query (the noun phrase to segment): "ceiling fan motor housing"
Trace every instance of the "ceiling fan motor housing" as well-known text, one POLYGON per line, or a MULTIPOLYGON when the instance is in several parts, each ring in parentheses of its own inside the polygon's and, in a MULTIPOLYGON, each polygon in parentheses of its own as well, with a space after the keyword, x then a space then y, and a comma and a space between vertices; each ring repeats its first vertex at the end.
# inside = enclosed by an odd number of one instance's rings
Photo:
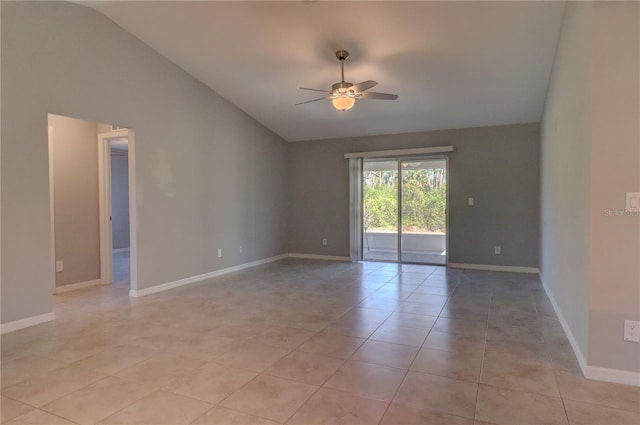
POLYGON ((352 87, 353 83, 342 81, 344 82, 338 82, 332 85, 332 93, 337 94, 347 94, 349 90, 348 89, 352 87))
POLYGON ((337 51, 336 52, 336 57, 341 61, 343 61, 349 58, 350 55, 348 51, 344 50, 339 50, 337 51))

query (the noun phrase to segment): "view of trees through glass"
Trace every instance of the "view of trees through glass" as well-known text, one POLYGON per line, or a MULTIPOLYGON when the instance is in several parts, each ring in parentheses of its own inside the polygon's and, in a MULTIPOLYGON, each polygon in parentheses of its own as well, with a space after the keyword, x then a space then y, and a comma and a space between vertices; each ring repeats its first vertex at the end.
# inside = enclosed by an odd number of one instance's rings
MULTIPOLYGON (((402 170, 401 176, 402 182, 402 216, 403 232, 413 232, 446 233, 446 177, 444 168, 420 168, 412 169, 410 163, 403 163, 407 168, 402 170)), ((365 170, 363 175, 364 225, 366 231, 396 231, 398 218, 398 185, 397 170, 365 170)))

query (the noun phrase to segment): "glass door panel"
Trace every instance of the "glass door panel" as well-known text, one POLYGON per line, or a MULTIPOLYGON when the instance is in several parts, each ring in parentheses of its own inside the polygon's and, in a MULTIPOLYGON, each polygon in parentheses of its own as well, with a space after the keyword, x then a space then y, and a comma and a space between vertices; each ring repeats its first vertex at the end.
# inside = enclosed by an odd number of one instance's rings
POLYGON ((398 160, 385 160, 381 161, 371 160, 365 160, 363 166, 363 256, 363 260, 386 261, 399 261, 398 252, 399 239, 398 230, 398 221, 399 217, 398 206, 398 160))
POLYGON ((435 159, 403 160, 400 165, 401 175, 401 189, 400 193, 401 203, 401 261, 411 263, 446 264, 446 210, 447 206, 446 175, 446 159, 435 159))

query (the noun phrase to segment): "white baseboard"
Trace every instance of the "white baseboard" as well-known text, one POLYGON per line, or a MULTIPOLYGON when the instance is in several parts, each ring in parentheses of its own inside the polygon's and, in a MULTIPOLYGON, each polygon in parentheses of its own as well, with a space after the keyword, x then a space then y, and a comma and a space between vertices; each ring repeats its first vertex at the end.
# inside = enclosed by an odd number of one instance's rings
POLYGON ((0 334, 3 334, 15 331, 47 322, 55 320, 55 312, 47 313, 18 320, 10 322, 0 325, 0 334))
POLYGON ((54 289, 54 294, 59 294, 80 289, 96 286, 102 285, 103 283, 101 279, 94 280, 65 285, 61 286, 54 289))
POLYGON ((493 271, 508 272, 539 274, 539 269, 535 267, 506 266, 500 265, 489 265, 477 264, 455 263, 447 263, 447 267, 455 268, 475 270, 493 271))
POLYGON ((583 375, 588 379, 635 386, 640 387, 640 372, 629 371, 616 369, 612 369, 588 365, 587 361, 583 354, 556 301, 548 287, 540 275, 540 277, 543 287, 551 303, 565 333, 575 354, 583 375))
POLYGON ((141 297, 201 281, 237 271, 280 260, 287 258, 293 258, 310 259, 334 261, 349 261, 349 257, 337 256, 332 256, 309 254, 288 253, 259 260, 223 269, 170 282, 138 290, 131 289, 129 292, 129 297, 141 297))
POLYGON ((584 376, 586 376, 587 368, 587 362, 564 316, 557 303, 553 295, 544 281, 540 274, 540 279, 544 290, 548 297, 558 318, 565 333, 576 356, 579 365, 584 376))
POLYGON ((289 254, 285 254, 277 256, 271 257, 218 270, 211 272, 182 279, 138 290, 131 289, 129 292, 129 297, 141 297, 175 288, 186 285, 198 282, 215 277, 237 271, 280 260, 287 258, 289 254))
POLYGON ((616 369, 612 369, 593 366, 587 366, 586 370, 585 377, 589 379, 614 383, 629 385, 640 387, 640 372, 635 372, 616 369))
POLYGON ((130 248, 119 248, 117 249, 113 249, 112 253, 113 252, 115 255, 116 253, 129 252, 130 250, 130 248))
POLYGON ((350 258, 345 256, 330 256, 326 255, 308 254, 294 253, 290 253, 286 255, 290 258, 307 259, 321 260, 332 261, 344 261, 342 262, 350 261, 350 258))

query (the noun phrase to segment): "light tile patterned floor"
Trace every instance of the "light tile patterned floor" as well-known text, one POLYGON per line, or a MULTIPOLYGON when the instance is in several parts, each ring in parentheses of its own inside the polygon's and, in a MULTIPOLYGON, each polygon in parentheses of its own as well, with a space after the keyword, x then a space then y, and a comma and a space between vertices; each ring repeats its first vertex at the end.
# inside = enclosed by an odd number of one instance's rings
POLYGON ((56 321, 2 336, 2 422, 12 424, 302 424, 640 424, 640 389, 582 379, 575 358, 538 280, 531 275, 451 270, 442 267, 367 263, 358 264, 297 260, 285 260, 139 299, 129 299, 127 285, 87 289, 55 296, 56 321))
POLYGON ((113 254, 112 260, 112 269, 113 276, 112 276, 114 284, 128 285, 130 280, 130 254, 129 250, 124 252, 118 252, 113 254))

